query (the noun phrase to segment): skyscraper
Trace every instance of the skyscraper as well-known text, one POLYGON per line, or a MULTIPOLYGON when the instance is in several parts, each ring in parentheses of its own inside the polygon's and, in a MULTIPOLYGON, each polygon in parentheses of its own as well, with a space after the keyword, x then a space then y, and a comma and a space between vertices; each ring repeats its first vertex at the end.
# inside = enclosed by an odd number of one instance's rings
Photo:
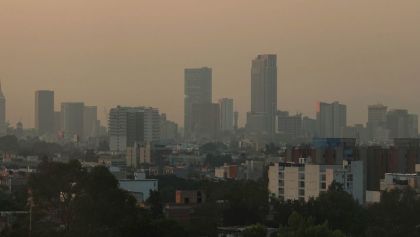
POLYGON ((83 123, 84 137, 87 138, 92 138, 97 136, 97 134, 99 127, 99 121, 97 117, 97 106, 85 106, 84 109, 84 114, 83 123))
POLYGON ((275 124, 277 108, 277 55, 268 54, 266 55, 259 55, 252 61, 251 76, 251 111, 247 115, 247 128, 251 131, 260 131, 268 135, 273 135, 275 132, 275 124))
POLYGON ((84 111, 84 103, 80 102, 69 102, 65 103, 62 103, 61 106, 62 126, 62 129, 66 137, 71 139, 75 138, 80 139, 84 137, 83 133, 84 111))
POLYGON ((40 135, 47 134, 52 134, 54 130, 54 91, 42 90, 35 92, 35 127, 38 131, 40 135))
POLYGON ((330 104, 322 102, 317 104, 317 115, 318 131, 321 138, 338 138, 342 137, 342 129, 347 126, 347 110, 346 105, 341 104, 338 102, 334 102, 330 104))
POLYGON ((234 106, 233 99, 225 98, 223 98, 219 100, 220 112, 220 119, 221 131, 233 131, 234 129, 234 106))
POLYGON ((3 93, 1 83, 0 81, 0 136, 5 136, 7 133, 6 114, 6 99, 3 93))
POLYGON ((194 104, 212 104, 212 69, 207 67, 202 68, 195 68, 185 69, 184 73, 185 75, 185 83, 184 92, 185 96, 184 101, 184 128, 186 137, 190 136, 192 132, 192 108, 194 104))

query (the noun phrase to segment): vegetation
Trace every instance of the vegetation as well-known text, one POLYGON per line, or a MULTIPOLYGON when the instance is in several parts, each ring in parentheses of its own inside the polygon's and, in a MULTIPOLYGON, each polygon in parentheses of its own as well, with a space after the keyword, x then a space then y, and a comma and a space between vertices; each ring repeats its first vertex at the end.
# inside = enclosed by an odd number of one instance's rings
MULTIPOLYGON (((257 182, 249 181, 235 181, 187 180, 169 176, 156 177, 159 181, 159 192, 152 192, 147 204, 148 208, 140 208, 132 196, 118 187, 118 182, 106 167, 97 167, 90 170, 84 169, 78 161, 72 161, 67 164, 44 161, 38 166, 38 171, 29 178, 27 190, 9 193, 7 189, 0 189, 0 211, 28 211, 28 199, 33 201, 32 236, 82 236, 114 236, 119 237, 144 236, 217 236, 217 227, 249 226, 243 233, 244 237, 265 236, 266 232, 265 226, 279 229, 278 237, 310 237, 315 236, 340 237, 344 236, 359 237, 391 237, 404 236, 411 237, 420 236, 418 227, 420 222, 420 201, 415 191, 409 190, 387 192, 383 194, 381 202, 367 207, 359 205, 351 196, 334 184, 330 190, 307 202, 270 200, 264 181, 257 182), (163 208, 165 203, 174 202, 176 189, 189 190, 202 190, 206 195, 206 202, 194 209, 190 222, 181 224, 165 218, 163 208)), ((27 236, 29 219, 27 215, 21 215, 12 222, 14 226, 4 229, 0 236, 13 237, 27 236)))

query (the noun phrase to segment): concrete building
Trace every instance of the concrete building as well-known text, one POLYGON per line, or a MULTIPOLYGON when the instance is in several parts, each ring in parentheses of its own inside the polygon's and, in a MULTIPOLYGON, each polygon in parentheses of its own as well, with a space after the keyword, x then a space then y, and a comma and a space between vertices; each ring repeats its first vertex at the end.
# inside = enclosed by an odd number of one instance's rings
POLYGON ((220 109, 219 104, 212 103, 208 103, 204 104, 193 104, 192 109, 192 131, 189 136, 198 140, 203 139, 212 139, 216 137, 219 133, 220 129, 220 109))
POLYGON ((35 92, 35 127, 40 135, 48 134, 52 134, 54 131, 54 91, 41 90, 35 92))
POLYGON ((317 119, 319 135, 322 138, 338 138, 342 137, 341 130, 347 126, 347 110, 346 105, 341 104, 338 102, 334 102, 330 104, 322 102, 317 103, 317 119))
POLYGON ((135 143, 132 147, 128 147, 127 150, 126 154, 127 160, 127 167, 134 168, 138 168, 142 165, 147 164, 151 164, 151 147, 150 143, 143 144, 135 143))
POLYGON ((178 139, 178 124, 172 121, 168 120, 167 119, 166 114, 163 113, 161 116, 161 121, 160 136, 160 140, 171 141, 178 139))
POLYGON ((223 98, 218 101, 219 102, 220 112, 220 125, 221 131, 233 131, 234 129, 234 106, 233 99, 225 98, 223 98))
POLYGON ((79 141, 83 138, 83 134, 84 128, 83 130, 84 112, 84 103, 80 102, 68 102, 61 104, 61 113, 62 129, 66 138, 73 139, 79 141))
POLYGON ((6 113, 6 98, 4 94, 3 94, 1 82, 0 83, 0 136, 5 136, 7 133, 6 113))
POLYGON ((98 132, 100 126, 97 114, 97 107, 95 106, 85 106, 84 109, 83 126, 85 139, 98 137, 97 136, 98 132))
POLYGON ((368 129, 363 126, 363 124, 356 124, 353 126, 349 126, 342 128, 342 133, 341 133, 343 138, 354 138, 360 144, 366 144, 369 140, 368 129))
POLYGON ((386 117, 388 109, 388 107, 381 104, 376 104, 378 105, 372 105, 368 106, 368 121, 367 126, 369 139, 372 140, 383 140, 382 136, 378 133, 383 133, 380 131, 386 129, 386 117))
POLYGON ((141 143, 144 142, 149 142, 158 141, 160 137, 161 120, 158 109, 149 107, 124 107, 118 106, 117 108, 112 108, 109 114, 109 125, 110 147, 111 151, 118 152, 125 152, 128 147, 132 147, 137 142, 141 143))
POLYGON ((251 132, 260 132, 267 135, 272 136, 274 135, 276 126, 275 121, 276 121, 277 103, 277 56, 272 54, 265 55, 259 55, 252 61, 251 76, 251 110, 247 115, 247 129, 251 132))
POLYGON ((387 128, 390 132, 390 138, 414 138, 418 137, 418 119, 417 115, 409 114, 408 110, 400 109, 395 109, 389 111, 386 116, 386 122, 387 128))
POLYGON ((193 131, 193 104, 208 104, 212 103, 212 69, 207 67, 203 67, 201 68, 190 68, 184 70, 185 81, 184 94, 185 95, 184 102, 184 125, 185 133, 186 137, 189 137, 193 131))
POLYGON ((312 198, 317 198, 321 192, 326 192, 333 181, 342 184, 345 191, 353 195, 360 203, 364 203, 365 192, 363 169, 363 162, 346 163, 343 165, 325 165, 313 164, 305 158, 301 158, 299 163, 276 163, 269 167, 268 175, 269 181, 268 188, 271 196, 283 200, 298 200, 307 201, 312 198))
POLYGON ((215 168, 215 176, 216 178, 225 179, 237 179, 238 177, 238 172, 239 168, 238 165, 231 165, 225 164, 224 166, 218 167, 215 168))
POLYGON ((289 115, 289 112, 285 111, 278 111, 277 116, 277 132, 280 134, 285 136, 290 139, 295 139, 301 136, 302 134, 302 115, 300 114, 293 115, 289 115))

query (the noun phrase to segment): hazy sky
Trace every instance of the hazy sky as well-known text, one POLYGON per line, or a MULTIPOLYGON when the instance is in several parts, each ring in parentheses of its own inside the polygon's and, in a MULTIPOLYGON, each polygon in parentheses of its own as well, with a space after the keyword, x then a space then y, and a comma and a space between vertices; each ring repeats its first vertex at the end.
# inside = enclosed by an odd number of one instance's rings
POLYGON ((253 0, 149 0, 0 0, 0 76, 8 103, 7 118, 12 124, 21 119, 26 127, 33 126, 34 106, 34 91, 38 89, 53 89, 56 93, 56 108, 62 101, 84 101, 90 105, 98 105, 101 119, 105 118, 105 110, 117 105, 148 105, 160 108, 169 118, 181 123, 183 119, 183 68, 209 66, 213 68, 213 99, 233 97, 242 123, 245 119, 245 112, 250 109, 250 66, 252 58, 261 53, 276 53, 278 57, 278 99, 280 109, 314 116, 316 101, 338 101, 347 104, 350 123, 363 122, 367 119, 367 104, 381 102, 392 107, 403 107, 420 114, 419 98, 420 86, 420 0, 253 0))

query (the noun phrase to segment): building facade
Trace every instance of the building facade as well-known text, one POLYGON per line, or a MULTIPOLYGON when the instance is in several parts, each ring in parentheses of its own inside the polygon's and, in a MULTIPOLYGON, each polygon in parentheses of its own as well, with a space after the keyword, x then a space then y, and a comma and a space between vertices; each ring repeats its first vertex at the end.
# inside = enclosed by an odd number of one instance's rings
POLYGON ((234 104, 233 99, 225 98, 223 98, 219 100, 220 112, 220 123, 221 131, 233 131, 234 129, 234 104))
POLYGON ((35 127, 40 135, 47 134, 52 134, 54 131, 54 91, 41 90, 35 92, 35 127))
POLYGON ((274 135, 276 126, 275 121, 276 121, 277 103, 277 56, 272 54, 268 54, 266 55, 259 55, 252 61, 251 76, 251 110, 247 115, 247 129, 251 132, 261 132, 268 135, 274 135))
POLYGON ((347 109, 346 105, 341 104, 338 102, 334 102, 330 104, 329 103, 319 102, 317 105, 317 119, 319 135, 322 138, 338 138, 342 137, 342 129, 347 126, 347 109))
POLYGON ((149 142, 158 141, 160 138, 160 125, 161 123, 158 109, 150 107, 123 107, 119 106, 115 108, 112 108, 109 114, 109 127, 110 147, 111 151, 118 152, 125 152, 128 147, 132 147, 137 142, 149 142))
POLYGON ((203 67, 201 68, 189 68, 184 70, 184 97, 184 132, 186 137, 189 137, 193 131, 193 122, 192 120, 193 114, 192 112, 194 104, 208 104, 212 103, 212 69, 207 67, 203 67))

